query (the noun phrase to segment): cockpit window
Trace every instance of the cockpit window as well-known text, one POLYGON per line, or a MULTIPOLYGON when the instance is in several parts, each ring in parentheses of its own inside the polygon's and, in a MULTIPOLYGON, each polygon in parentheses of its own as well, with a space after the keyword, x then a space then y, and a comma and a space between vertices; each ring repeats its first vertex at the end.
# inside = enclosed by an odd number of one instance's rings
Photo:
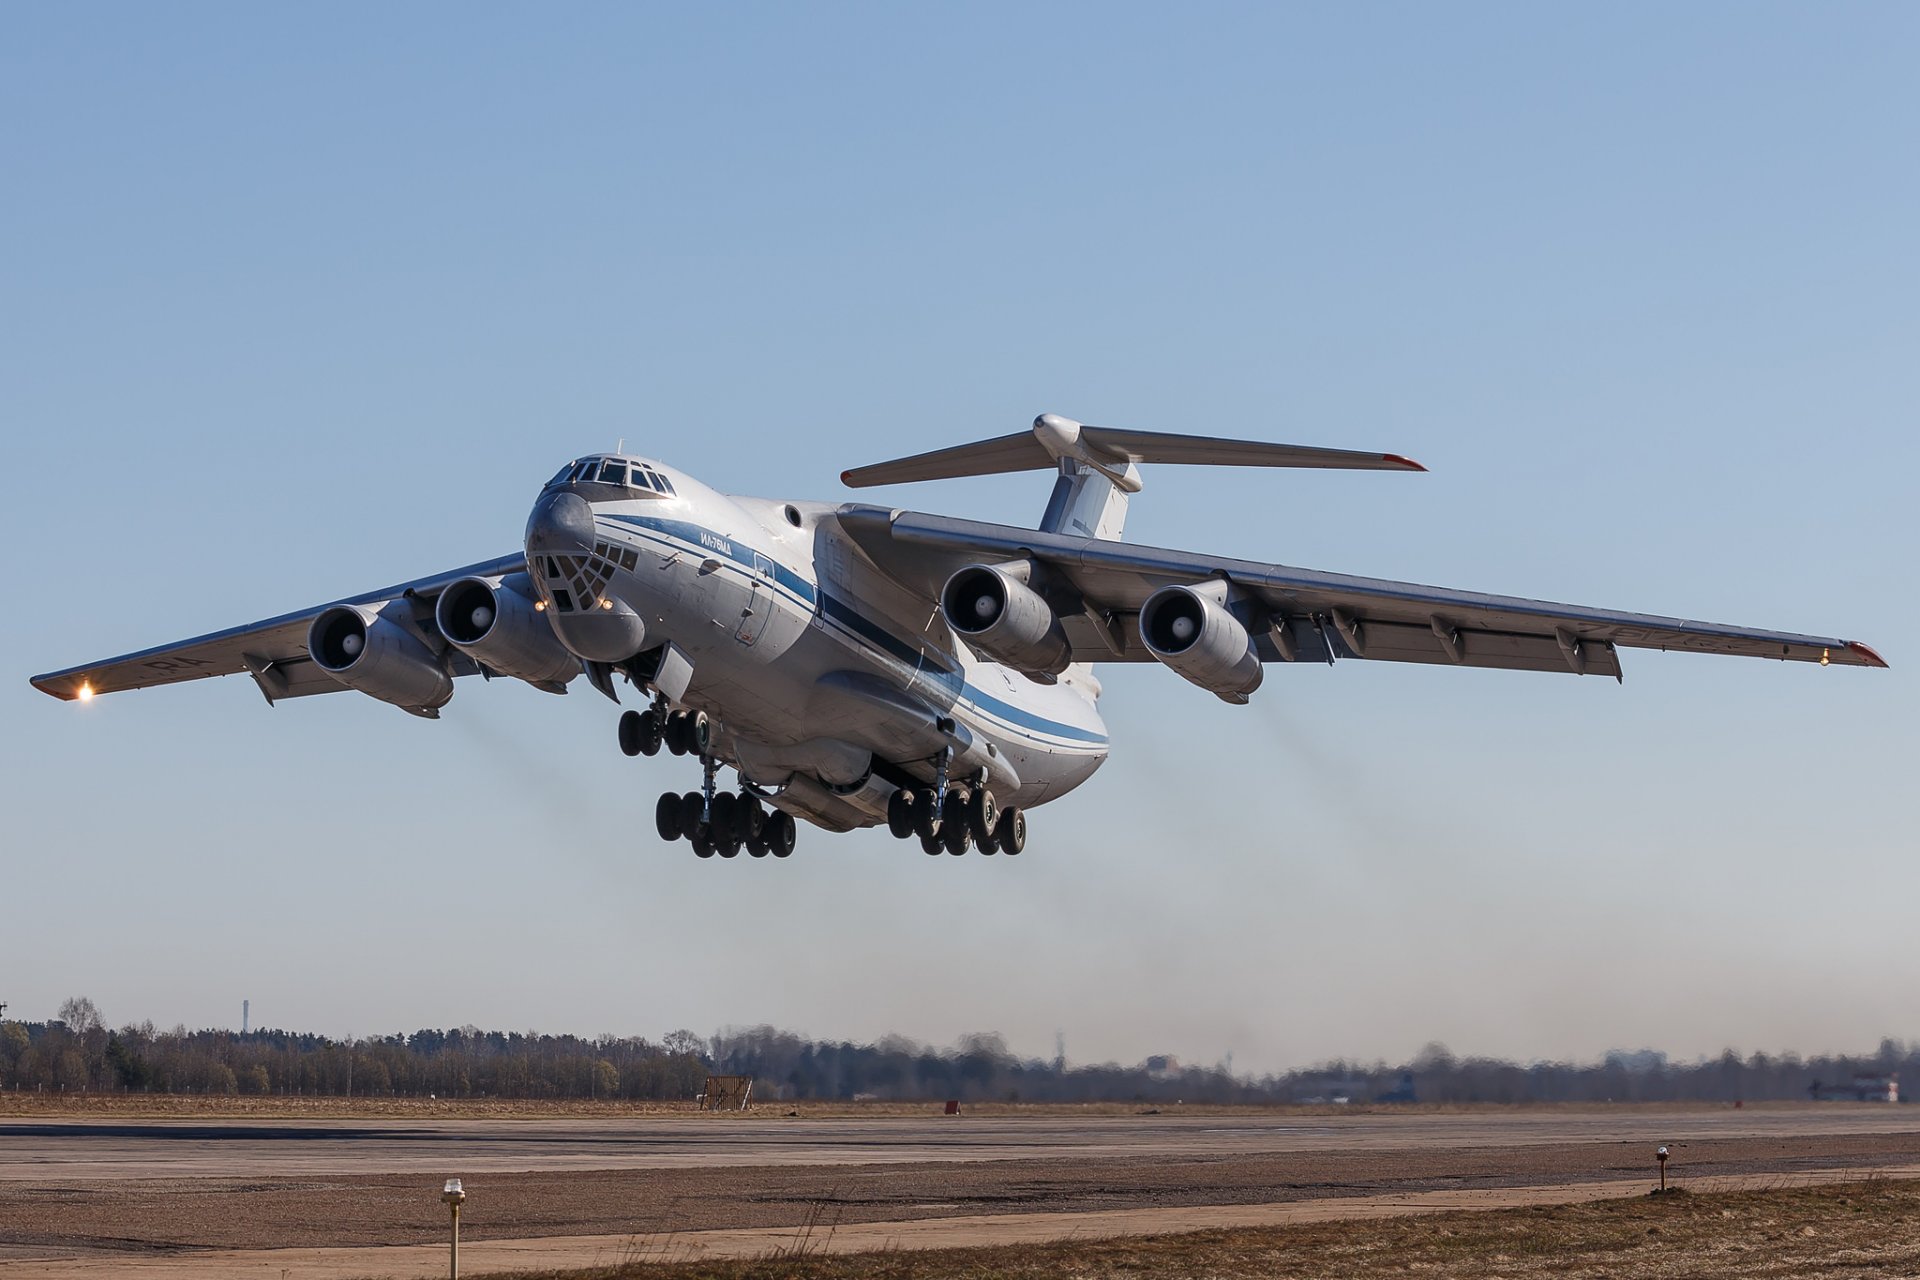
POLYGON ((627 479, 627 465, 624 461, 608 460, 601 466, 598 477, 600 483, 621 486, 625 486, 627 479))
POLYGON ((571 462, 561 468, 547 483, 547 487, 553 487, 567 482, 572 475, 575 464, 571 462))

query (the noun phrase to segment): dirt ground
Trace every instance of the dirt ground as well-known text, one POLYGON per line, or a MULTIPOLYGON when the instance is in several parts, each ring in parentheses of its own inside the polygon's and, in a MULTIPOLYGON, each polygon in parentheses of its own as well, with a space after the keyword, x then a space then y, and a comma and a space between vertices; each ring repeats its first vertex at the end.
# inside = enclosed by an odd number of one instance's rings
POLYGON ((1836 1280, 1920 1275, 1920 1183, 1878 1182, 1827 1187, 1630 1199, 1379 1220, 1199 1232, 1093 1241, 1069 1240, 1012 1247, 810 1255, 799 1249, 749 1260, 665 1261, 648 1257, 584 1270, 512 1273, 516 1280, 848 1280, 1036 1280, 1064 1276, 1113 1278, 1208 1277, 1212 1280, 1401 1280, 1410 1275, 1436 1280, 1707 1280, 1813 1276, 1836 1280))
MULTIPOLYGON (((661 1233, 1004 1214, 1062 1213, 1244 1204, 1460 1189, 1541 1186, 1653 1176, 1645 1143, 1589 1142, 1563 1145, 1475 1146, 1455 1150, 1379 1148, 1182 1157, 1115 1155, 860 1164, 688 1167, 491 1173, 467 1179, 466 1239, 661 1233)), ((0 1259, 63 1251, 159 1254, 208 1249, 422 1244, 444 1238, 446 1212, 418 1174, 359 1174, 317 1177, 130 1178, 108 1181, 53 1178, 0 1181, 0 1259)), ((1863 1171, 1920 1163, 1920 1134, 1889 1133, 1705 1140, 1688 1143, 1675 1181, 1855 1168, 1863 1171)))

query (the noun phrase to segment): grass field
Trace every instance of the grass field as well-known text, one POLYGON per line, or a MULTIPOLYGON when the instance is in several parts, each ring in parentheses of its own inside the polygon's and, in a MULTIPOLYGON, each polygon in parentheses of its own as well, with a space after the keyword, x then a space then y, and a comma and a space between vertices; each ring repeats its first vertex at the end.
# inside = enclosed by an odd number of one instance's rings
POLYGON ((805 1246, 750 1262, 675 1262, 671 1242, 641 1251, 620 1264, 583 1271, 514 1272, 512 1280, 960 1280, 1077 1277, 1093 1280, 1202 1276, 1217 1280, 1368 1280, 1414 1276, 1429 1280, 1518 1280, 1535 1277, 1577 1280, 1727 1280, 1733 1277, 1807 1277, 1835 1280, 1920 1274, 1920 1182, 1870 1181, 1822 1187, 1638 1198, 1553 1207, 1434 1214, 1422 1217, 1057 1243, 1025 1247, 818 1255, 805 1246))

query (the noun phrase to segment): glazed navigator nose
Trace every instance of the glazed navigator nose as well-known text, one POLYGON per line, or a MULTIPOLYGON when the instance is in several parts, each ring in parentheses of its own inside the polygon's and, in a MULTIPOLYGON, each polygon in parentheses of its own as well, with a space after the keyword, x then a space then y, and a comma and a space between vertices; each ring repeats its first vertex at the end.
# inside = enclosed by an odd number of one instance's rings
POLYGON ((531 512, 525 535, 525 546, 529 555, 553 554, 584 555, 591 553, 595 540, 594 518, 590 504, 576 493, 562 490, 542 495, 531 512))

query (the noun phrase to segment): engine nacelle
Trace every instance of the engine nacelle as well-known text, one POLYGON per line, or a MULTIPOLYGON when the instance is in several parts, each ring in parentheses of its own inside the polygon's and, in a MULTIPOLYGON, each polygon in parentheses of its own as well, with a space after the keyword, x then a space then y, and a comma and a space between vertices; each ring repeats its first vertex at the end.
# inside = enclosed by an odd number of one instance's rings
POLYGON ((491 671, 516 678, 557 693, 581 670, 579 660, 561 643, 543 613, 535 608, 530 579, 523 572, 500 579, 468 577, 451 584, 440 594, 434 616, 440 632, 448 642, 491 671))
POLYGON ((1155 658, 1184 678, 1229 702, 1245 704, 1263 680, 1263 668, 1249 632, 1225 607, 1226 585, 1222 583, 1198 586, 1174 585, 1155 591, 1143 605, 1138 619, 1142 640, 1155 658))
POLYGON ((1022 580, 1023 574, 1016 568, 977 564, 965 566, 950 577, 941 592, 940 607, 948 626, 975 648, 995 660, 1024 673, 1056 675, 1071 663, 1071 648, 1056 614, 1043 598, 1022 580))
POLYGON ((342 604, 323 611, 311 622, 307 638, 309 655, 318 666, 346 686, 419 715, 433 718, 453 694, 453 681, 443 661, 425 643, 398 624, 375 611, 342 604))

